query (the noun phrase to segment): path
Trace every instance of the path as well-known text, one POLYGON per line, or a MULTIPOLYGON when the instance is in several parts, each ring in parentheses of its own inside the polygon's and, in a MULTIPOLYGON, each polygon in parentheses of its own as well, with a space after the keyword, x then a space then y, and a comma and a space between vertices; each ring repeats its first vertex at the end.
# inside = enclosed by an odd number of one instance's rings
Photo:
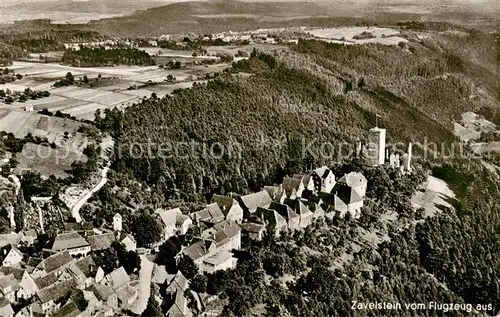
POLYGON ((97 184, 86 194, 81 198, 79 200, 72 208, 71 211, 72 216, 79 224, 82 220, 82 219, 79 213, 80 210, 87 201, 91 198, 93 194, 100 190, 107 182, 108 181, 107 174, 109 170, 110 166, 110 162, 102 169, 101 174, 101 178, 98 184, 97 184))
POLYGON ((137 301, 134 304, 131 310, 134 313, 140 315, 146 309, 148 300, 150 296, 151 288, 150 290, 151 285, 151 281, 154 265, 154 263, 149 260, 145 254, 140 256, 141 260, 141 268, 139 272, 139 290, 138 288, 139 293, 137 301))

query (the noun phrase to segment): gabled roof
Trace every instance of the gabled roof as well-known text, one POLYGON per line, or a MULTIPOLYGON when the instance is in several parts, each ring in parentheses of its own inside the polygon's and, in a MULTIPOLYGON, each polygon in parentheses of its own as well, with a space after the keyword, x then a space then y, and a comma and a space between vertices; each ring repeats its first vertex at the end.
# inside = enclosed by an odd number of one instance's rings
POLYGON ((19 281, 21 281, 24 274, 25 270, 20 268, 14 267, 6 267, 2 266, 1 268, 0 266, 0 273, 1 273, 5 276, 11 274, 13 274, 15 278, 19 281))
POLYGON ((168 274, 164 265, 156 265, 155 263, 152 278, 152 282, 156 283, 157 284, 162 284, 167 280, 168 274))
POLYGON ((175 299, 173 304, 168 311, 167 310, 166 316, 171 317, 184 317, 191 316, 189 309, 187 306, 187 301, 184 295, 183 296, 183 292, 177 291, 175 295, 175 299))
POLYGON ((249 222, 249 223, 240 224, 240 226, 244 231, 254 233, 258 233, 266 229, 264 224, 261 224, 249 222))
POLYGON ((313 174, 315 174, 321 178, 323 179, 327 177, 330 172, 330 170, 327 166, 323 166, 319 168, 318 168, 313 171, 313 174))
POLYGON ((339 183, 344 184, 350 187, 355 187, 365 185, 367 184, 367 180, 364 175, 358 172, 353 172, 346 174, 341 178, 339 179, 337 183, 339 183))
POLYGON ((59 251, 76 248, 84 247, 89 246, 88 242, 81 236, 76 232, 68 232, 70 233, 65 233, 57 235, 54 241, 52 248, 53 251, 59 251))
POLYGON ((134 297, 137 293, 137 289, 129 285, 126 284, 122 286, 115 291, 119 300, 122 302, 128 302, 130 298, 134 297))
POLYGON ((97 299, 101 301, 107 301, 110 295, 114 293, 113 289, 109 286, 97 283, 95 283, 89 287, 89 290, 93 292, 97 299))
POLYGON ((95 235, 87 237, 88 242, 90 245, 92 251, 97 251, 101 250, 108 249, 110 248, 112 243, 116 240, 115 238, 115 234, 113 233, 106 233, 99 235, 95 235))
POLYGON ((15 313, 10 303, 7 299, 4 298, 0 300, 0 316, 13 316, 15 313))
POLYGON ((214 242, 215 241, 207 240, 202 240, 197 242, 182 250, 182 253, 189 257, 194 261, 208 254, 210 248, 214 242))
POLYGON ((272 209, 262 208, 259 207, 257 213, 261 215, 266 224, 266 226, 277 227, 287 226, 287 220, 282 216, 275 210, 272 209))
POLYGON ((39 289, 37 285, 31 277, 27 278, 26 278, 19 283, 20 287, 25 290, 25 292, 29 294, 33 294, 39 289))
POLYGON ((301 179, 304 186, 304 187, 308 187, 307 186, 311 178, 311 176, 309 175, 299 174, 295 174, 294 173, 293 178, 297 179, 301 179))
POLYGON ((36 294, 39 299, 43 303, 49 302, 51 300, 56 301, 69 294, 75 287, 76 289, 77 284, 74 279, 71 279, 66 281, 58 283, 40 290, 36 294))
POLYGON ((264 189, 274 201, 282 197, 284 192, 285 192, 282 185, 278 185, 280 186, 264 186, 264 189))
POLYGON ((288 206, 294 211, 301 216, 306 216, 312 213, 312 212, 301 200, 297 199, 291 200, 293 199, 286 199, 284 202, 284 204, 288 206))
POLYGON ((77 317, 81 312, 73 301, 70 301, 70 302, 59 309, 53 314, 50 316, 55 317, 77 317))
POLYGON ((227 196, 219 195, 215 194, 212 198, 212 203, 216 203, 224 215, 227 215, 230 210, 233 206, 238 204, 234 198, 227 196))
POLYGON ((0 234, 0 247, 4 247, 8 245, 12 245, 15 246, 20 242, 22 238, 22 234, 19 234, 13 233, 11 234, 0 234))
POLYGON ((350 204, 358 202, 363 201, 363 198, 357 193, 355 189, 350 187, 346 185, 342 185, 335 188, 335 192, 334 194, 340 198, 345 204, 350 204))
POLYGON ((290 197, 295 189, 296 192, 302 184, 302 179, 293 178, 285 177, 283 181, 283 189, 285 190, 287 197, 290 197))
POLYGON ((243 204, 247 209, 247 210, 251 212, 255 212, 258 207, 264 208, 268 208, 271 203, 272 203, 272 199, 268 192, 264 190, 262 190, 262 191, 243 196, 240 197, 240 199, 243 204))
POLYGON ((52 285, 56 283, 58 280, 58 279, 55 273, 51 273, 39 278, 38 278, 34 280, 36 285, 37 285, 38 289, 42 289, 52 285))
POLYGON ((40 263, 37 267, 43 269, 48 273, 60 268, 67 264, 73 260, 72 256, 70 255, 68 251, 64 251, 55 254, 47 258, 41 262, 40 263))
POLYGON ((0 278, 0 290, 5 296, 4 290, 7 288, 11 288, 11 291, 15 291, 19 289, 20 288, 18 280, 15 278, 14 274, 10 274, 0 278))
POLYGON ((215 266, 225 262, 232 258, 232 253, 225 250, 222 250, 204 260, 203 262, 211 264, 215 266))
POLYGON ((206 208, 197 212, 191 214, 191 218, 195 221, 199 222, 200 221, 212 223, 214 224, 224 220, 225 217, 218 205, 217 203, 212 203, 207 205, 206 204, 206 208))
POLYGON ((167 293, 171 293, 175 291, 177 291, 184 292, 188 287, 189 283, 180 270, 175 274, 175 275, 171 282, 170 283, 167 288, 167 293))
POLYGON ((75 265, 87 278, 90 277, 95 277, 96 271, 97 273, 97 268, 95 263, 91 256, 87 256, 87 257, 81 259, 76 262, 75 265))
POLYGON ((123 267, 121 267, 116 269, 107 275, 107 280, 109 281, 110 285, 113 289, 116 289, 126 284, 130 281, 130 278, 123 267))
POLYGON ((182 215, 180 208, 176 208, 168 210, 162 209, 157 209, 154 214, 158 214, 164 226, 172 226, 176 224, 177 218, 178 215, 182 215))
POLYGON ((298 218, 299 216, 297 213, 288 206, 287 205, 274 202, 270 205, 269 209, 275 210, 283 217, 288 221, 295 218, 298 218))

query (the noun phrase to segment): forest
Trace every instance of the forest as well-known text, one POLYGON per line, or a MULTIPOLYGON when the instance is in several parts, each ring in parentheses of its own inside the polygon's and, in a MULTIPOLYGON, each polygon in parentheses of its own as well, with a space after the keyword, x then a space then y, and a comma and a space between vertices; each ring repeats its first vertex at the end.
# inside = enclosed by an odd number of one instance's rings
POLYGON ((67 50, 65 51, 62 59, 64 63, 80 67, 92 67, 120 65, 134 65, 147 66, 155 64, 154 60, 145 52, 134 48, 103 48, 105 47, 96 48, 80 47, 80 50, 67 50))

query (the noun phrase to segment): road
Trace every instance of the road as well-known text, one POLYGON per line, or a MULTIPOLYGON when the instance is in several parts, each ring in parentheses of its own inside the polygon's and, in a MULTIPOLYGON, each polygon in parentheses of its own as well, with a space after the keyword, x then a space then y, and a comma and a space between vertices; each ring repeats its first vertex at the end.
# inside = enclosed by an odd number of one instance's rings
POLYGON ((80 210, 87 201, 91 198, 93 194, 100 190, 107 182, 108 181, 107 174, 109 170, 110 166, 110 162, 102 169, 101 174, 101 178, 99 182, 88 192, 72 207, 71 212, 73 218, 79 223, 83 220, 82 219, 79 213, 80 210))
POLYGON ((154 263, 150 261, 147 257, 148 256, 144 254, 140 256, 141 260, 141 268, 139 272, 139 293, 137 301, 134 304, 131 310, 134 313, 139 315, 143 313, 147 306, 147 303, 150 296, 151 291, 150 286, 151 288, 151 281, 154 265, 154 263))

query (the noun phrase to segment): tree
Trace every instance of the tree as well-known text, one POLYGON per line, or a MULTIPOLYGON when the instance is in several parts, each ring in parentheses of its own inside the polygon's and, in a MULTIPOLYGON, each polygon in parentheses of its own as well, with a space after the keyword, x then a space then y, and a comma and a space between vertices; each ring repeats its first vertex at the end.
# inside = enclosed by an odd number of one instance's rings
POLYGON ((163 231, 161 226, 159 222, 152 216, 148 214, 141 214, 140 216, 136 217, 133 221, 131 229, 134 237, 139 247, 148 247, 160 241, 162 236, 163 231))
POLYGON ((155 293, 154 288, 152 285, 150 294, 145 311, 141 314, 141 316, 146 317, 161 317, 165 315, 163 314, 160 306, 155 298, 155 293))
POLYGON ((160 265, 165 265, 168 273, 172 274, 176 273, 176 262, 175 257, 181 250, 182 243, 177 236, 173 236, 166 241, 161 245, 160 245, 158 253, 156 259, 156 263, 160 265))
POLYGON ((205 275, 201 275, 199 274, 195 276, 190 283, 190 288, 194 291, 198 293, 205 293, 207 288, 207 283, 208 279, 205 275))
POLYGON ((92 257, 97 266, 102 268, 105 274, 108 274, 114 270, 120 267, 120 260, 117 251, 113 248, 103 250, 99 251, 93 253, 92 257))
POLYGON ((199 270, 197 266, 189 256, 188 256, 183 255, 179 260, 177 266, 178 268, 183 274, 187 279, 192 279, 197 275, 199 270))
POLYGON ((83 79, 83 81, 86 85, 89 81, 89 80, 86 74, 85 76, 84 74, 83 79))

